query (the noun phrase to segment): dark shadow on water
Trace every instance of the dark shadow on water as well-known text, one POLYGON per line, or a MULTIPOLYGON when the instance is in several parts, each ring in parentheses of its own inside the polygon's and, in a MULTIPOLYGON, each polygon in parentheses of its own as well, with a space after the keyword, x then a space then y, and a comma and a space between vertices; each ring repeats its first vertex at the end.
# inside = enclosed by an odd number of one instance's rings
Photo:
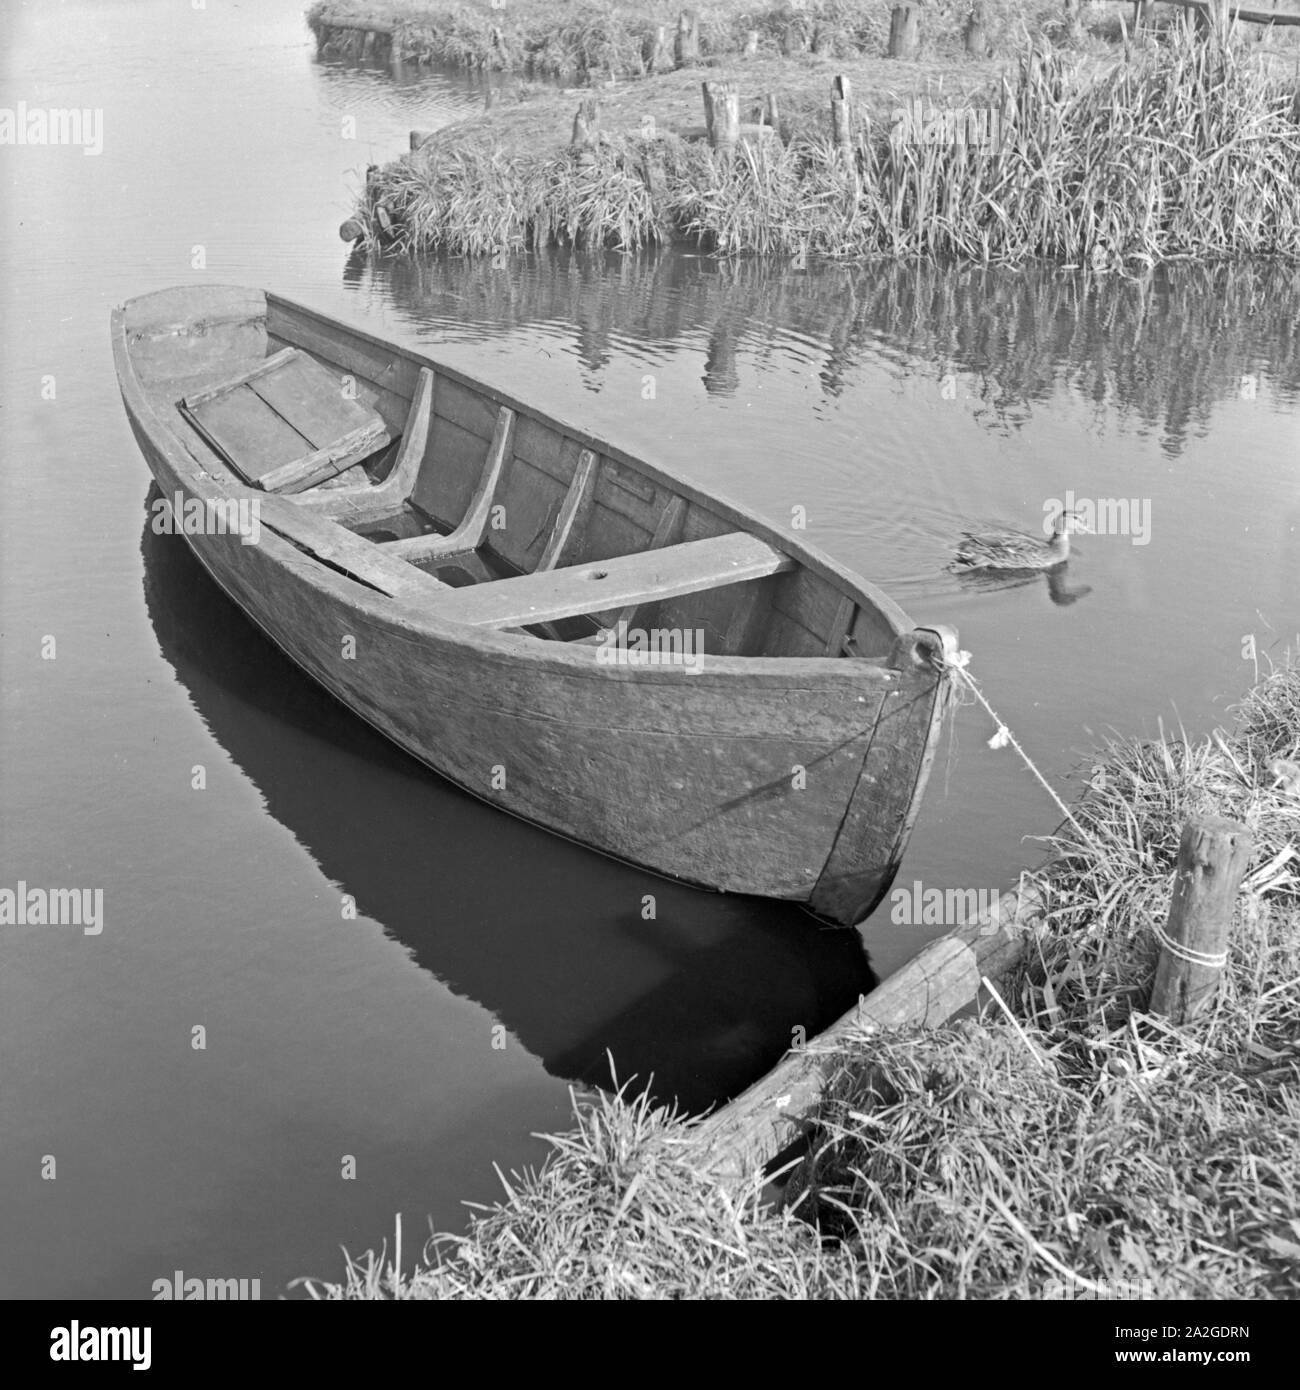
POLYGON ((495 1015, 555 1075, 590 1085, 608 1085, 608 1050, 621 1080, 653 1077, 653 1093, 697 1113, 734 1094, 766 1071, 790 1045, 796 1027, 812 1037, 876 983, 857 932, 824 930, 794 907, 695 891, 614 862, 504 815, 438 778, 328 696, 252 626, 206 575, 181 537, 155 535, 147 522, 142 541, 146 606, 162 652, 210 732, 261 793, 269 815, 292 832, 327 877, 409 950, 415 963, 495 1015), (645 897, 655 898, 655 920, 642 916, 645 897))

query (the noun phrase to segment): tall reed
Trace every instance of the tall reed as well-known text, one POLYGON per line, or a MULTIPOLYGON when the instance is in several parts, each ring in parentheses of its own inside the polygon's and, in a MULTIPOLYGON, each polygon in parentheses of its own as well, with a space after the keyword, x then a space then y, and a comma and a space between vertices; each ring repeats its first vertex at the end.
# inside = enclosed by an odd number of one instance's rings
POLYGON ((445 250, 460 254, 570 244, 631 249, 681 236, 720 254, 767 253, 1013 262, 1036 258, 1105 270, 1171 259, 1263 255, 1300 256, 1300 81, 1270 82, 1233 32, 1204 41, 1179 28, 1167 44, 1139 47, 1094 80, 1082 79, 1066 54, 1028 46, 1017 67, 981 100, 940 120, 924 109, 920 126, 904 117, 888 129, 863 122, 852 150, 838 150, 818 130, 795 131, 788 143, 743 141, 731 160, 675 137, 614 136, 585 151, 509 151, 483 140, 459 144, 453 132, 381 172, 374 193, 398 228, 393 244, 402 252, 445 250))

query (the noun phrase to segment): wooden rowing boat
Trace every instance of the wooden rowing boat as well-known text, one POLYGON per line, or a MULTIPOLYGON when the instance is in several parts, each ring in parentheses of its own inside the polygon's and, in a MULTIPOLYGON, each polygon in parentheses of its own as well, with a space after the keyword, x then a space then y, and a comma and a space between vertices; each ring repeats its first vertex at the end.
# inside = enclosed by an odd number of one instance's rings
POLYGON ((859 922, 888 890, 911 831, 951 688, 952 631, 914 627, 887 595, 786 532, 598 438, 417 353, 273 295, 238 287, 174 288, 135 298, 113 312, 113 349, 126 412, 176 528, 234 603, 331 694, 429 767, 497 807, 605 853, 701 887, 794 901, 836 925, 859 922))

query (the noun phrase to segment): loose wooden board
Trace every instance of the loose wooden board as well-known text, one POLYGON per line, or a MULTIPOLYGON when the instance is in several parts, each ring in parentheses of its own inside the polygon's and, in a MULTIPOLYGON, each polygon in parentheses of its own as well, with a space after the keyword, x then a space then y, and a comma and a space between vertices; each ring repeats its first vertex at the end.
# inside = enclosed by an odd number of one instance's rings
POLYGON ((190 422, 246 482, 268 491, 294 491, 313 485, 352 466, 389 442, 390 437, 381 415, 342 395, 339 379, 308 354, 290 346, 274 354, 248 372, 184 398, 183 409, 190 422))

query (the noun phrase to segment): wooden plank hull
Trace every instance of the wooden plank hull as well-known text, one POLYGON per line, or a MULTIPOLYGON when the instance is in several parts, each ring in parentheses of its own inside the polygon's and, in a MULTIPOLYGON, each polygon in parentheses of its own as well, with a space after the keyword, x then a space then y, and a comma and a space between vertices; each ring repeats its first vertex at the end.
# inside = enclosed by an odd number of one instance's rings
MULTIPOLYGON (((202 533, 186 536, 199 561, 238 606, 328 692, 430 768, 503 810, 610 855, 700 887, 795 901, 837 925, 859 921, 886 892, 898 865, 926 777, 949 687, 941 668, 946 633, 922 629, 898 632, 889 663, 842 659, 714 657, 693 670, 679 665, 602 665, 596 648, 441 620, 419 598, 380 593, 266 527, 253 545, 237 535, 202 533)), ((134 372, 127 318, 119 310, 114 336, 124 403, 141 450, 164 496, 200 500, 249 494, 202 459, 134 372)), ((757 519, 736 513, 752 531, 757 519)))

